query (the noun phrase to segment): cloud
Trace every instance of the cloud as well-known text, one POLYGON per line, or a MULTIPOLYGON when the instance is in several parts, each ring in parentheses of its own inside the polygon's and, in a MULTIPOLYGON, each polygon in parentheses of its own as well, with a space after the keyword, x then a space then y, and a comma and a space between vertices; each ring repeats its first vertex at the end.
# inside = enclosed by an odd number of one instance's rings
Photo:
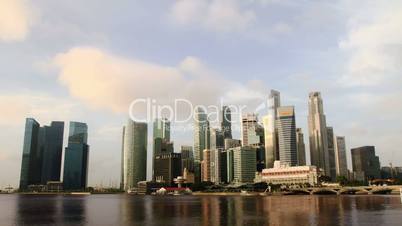
POLYGON ((348 54, 349 60, 345 75, 341 78, 340 82, 344 85, 374 86, 385 82, 394 81, 393 79, 400 77, 402 69, 402 29, 402 3, 399 1, 382 2, 380 1, 375 4, 363 4, 364 7, 360 7, 361 11, 353 13, 349 21, 349 27, 347 36, 339 44, 340 48, 348 54))
POLYGON ((33 12, 31 8, 26 0, 0 0, 0 41, 10 42, 11 41, 20 41, 25 39, 29 32, 30 27, 33 21, 33 12))
POLYGON ((223 79, 218 73, 204 65, 198 58, 192 57, 187 57, 180 62, 175 66, 167 66, 141 60, 134 58, 128 58, 114 55, 104 50, 92 47, 75 47, 63 53, 58 54, 53 61, 59 71, 58 77, 61 84, 66 87, 72 96, 82 101, 87 105, 96 108, 106 109, 115 112, 126 113, 131 102, 138 98, 148 98, 155 99, 158 104, 171 104, 175 98, 184 98, 191 101, 194 104, 205 104, 203 105, 215 104, 231 90, 235 87, 242 87, 247 90, 247 85, 246 85, 223 79))
POLYGON ((171 9, 170 14, 171 18, 177 23, 181 25, 197 25, 209 30, 220 32, 231 32, 242 31, 254 23, 256 17, 254 11, 241 8, 240 3, 236 0, 177 0, 171 9))

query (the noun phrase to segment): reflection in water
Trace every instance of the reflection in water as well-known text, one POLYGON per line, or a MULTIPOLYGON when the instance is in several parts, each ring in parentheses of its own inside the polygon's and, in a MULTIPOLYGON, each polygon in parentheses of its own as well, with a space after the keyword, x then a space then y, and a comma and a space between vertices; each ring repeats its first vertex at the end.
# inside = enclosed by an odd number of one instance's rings
MULTIPOLYGON (((399 225, 402 220, 402 206, 398 196, 300 196, 254 197, 232 196, 163 196, 95 195, 78 197, 70 196, 48 196, 16 195, 14 199, 0 197, 0 204, 4 205, 11 201, 16 203, 15 218, 8 222, 9 218, 3 217, 0 211, 0 219, 7 219, 2 225, 87 225, 157 225, 186 225, 197 226, 218 225, 229 226, 252 225, 342 225, 346 226, 353 225, 399 225)), ((7 205, 14 206, 13 202, 7 205)))

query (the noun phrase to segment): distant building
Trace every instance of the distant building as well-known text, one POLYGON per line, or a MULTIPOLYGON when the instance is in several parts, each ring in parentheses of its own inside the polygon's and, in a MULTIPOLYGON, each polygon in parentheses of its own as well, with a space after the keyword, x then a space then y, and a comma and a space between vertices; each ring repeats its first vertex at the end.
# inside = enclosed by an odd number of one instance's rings
POLYGON ((297 152, 298 166, 305 166, 306 164, 306 155, 305 150, 304 135, 301 128, 297 128, 296 130, 296 134, 297 152))
POLYGON ((233 176, 233 182, 238 183, 253 183, 255 175, 256 169, 256 152, 255 148, 247 146, 242 146, 244 147, 239 147, 233 148, 233 167, 234 171, 233 176))
POLYGON ((212 183, 219 184, 221 183, 221 153, 222 149, 211 149, 210 158, 210 168, 211 180, 210 180, 212 183))
POLYGON ((347 178, 348 176, 348 171, 346 153, 346 148, 345 137, 336 136, 334 141, 335 143, 335 155, 336 175, 339 176, 343 176, 347 178))
POLYGON ((326 117, 324 113, 323 106, 323 101, 320 92, 311 92, 309 95, 309 111, 308 118, 310 149, 311 160, 311 164, 323 170, 324 175, 330 176, 330 163, 328 149, 328 143, 327 132, 326 117))
POLYGON ((194 165, 193 150, 192 146, 181 146, 181 150, 182 166, 182 171, 184 174, 184 170, 187 169, 189 172, 194 173, 194 165))
POLYGON ((147 144, 148 136, 147 123, 137 122, 129 119, 127 124, 125 128, 124 145, 124 189, 127 190, 136 187, 138 182, 146 180, 147 160, 147 144))
POLYGON ((122 131, 122 135, 121 152, 121 161, 120 163, 121 165, 120 174, 121 172, 120 179, 121 177, 120 182, 120 189, 123 190, 124 190, 124 183, 125 185, 124 180, 124 144, 125 130, 125 126, 123 126, 122 131))
POLYGON ((226 164, 227 168, 226 173, 226 183, 232 183, 234 180, 234 166, 234 151, 236 148, 240 148, 242 147, 238 147, 234 148, 231 148, 226 150, 226 164))
POLYGON ((247 114, 242 116, 242 145, 245 146, 256 146, 263 145, 264 141, 264 131, 263 127, 259 124, 258 123, 258 119, 256 114, 247 114))
POLYGON ((215 128, 211 128, 210 131, 210 149, 223 149, 224 147, 224 135, 222 131, 215 128))
POLYGON ((286 163, 284 164, 279 161, 276 161, 273 168, 265 169, 262 172, 262 181, 269 184, 292 185, 302 185, 309 184, 310 186, 314 186, 318 184, 318 169, 314 166, 298 166, 292 167, 286 163))
POLYGON ((233 139, 226 138, 225 140, 224 138, 224 147, 225 151, 227 149, 241 146, 241 140, 233 139))
POLYGON ((375 147, 373 146, 362 146, 364 147, 360 147, 351 149, 353 170, 356 177, 355 179, 361 181, 367 181, 371 179, 377 179, 381 177, 380 172, 380 164, 379 157, 375 155, 375 147))
POLYGON ((220 179, 221 183, 229 183, 228 178, 228 171, 227 166, 228 168, 227 157, 227 151, 225 150, 220 150, 220 162, 219 166, 220 170, 220 179))
POLYGON ((156 118, 153 124, 153 139, 160 138, 164 139, 165 140, 170 141, 170 121, 167 120, 169 119, 163 118, 156 118))
POLYGON ((276 122, 278 130, 279 154, 279 158, 281 162, 290 164, 292 166, 298 165, 297 153, 296 132, 296 127, 294 107, 292 106, 285 106, 277 108, 277 120, 276 122))
POLYGON ((156 156, 155 159, 155 171, 154 173, 155 177, 155 181, 158 182, 168 184, 169 186, 173 186, 174 184, 174 178, 175 178, 182 175, 181 157, 181 153, 170 153, 166 154, 161 154, 156 156))
POLYGON ((394 167, 391 165, 392 166, 381 167, 381 178, 384 179, 397 179, 402 180, 402 167, 394 167))
POLYGON ((273 90, 271 90, 270 95, 268 101, 268 114, 262 118, 264 129, 264 137, 266 165, 267 168, 272 168, 275 160, 279 160, 279 149, 277 131, 276 121, 277 117, 277 108, 280 107, 280 92, 273 90))
POLYGON ((203 150, 211 148, 210 147, 210 128, 209 123, 206 112, 201 107, 197 107, 199 108, 195 109, 194 116, 194 165, 195 183, 201 182, 201 163, 203 159, 203 150))
POLYGON ((211 182, 211 150, 209 149, 205 149, 203 152, 203 159, 201 163, 201 181, 204 182, 211 182))
POLYGON ((335 139, 333 127, 327 127, 327 137, 328 151, 330 170, 330 176, 332 181, 335 181, 336 179, 336 167, 335 152, 335 148, 334 139, 335 139))
POLYGON ((222 109, 220 121, 221 121, 221 130, 223 135, 223 139, 230 139, 232 138, 231 121, 231 111, 229 107, 227 106, 223 106, 222 109))
POLYGON ((46 126, 40 127, 39 123, 32 118, 27 118, 26 121, 24 139, 22 163, 21 167, 20 188, 22 190, 26 190, 29 185, 46 185, 48 181, 59 181, 60 179, 64 129, 64 122, 51 122, 51 126, 46 126))
POLYGON ((88 175, 89 147, 87 143, 88 131, 87 124, 79 122, 70 122, 69 132, 68 145, 65 150, 63 186, 65 190, 84 190, 87 186, 88 175))

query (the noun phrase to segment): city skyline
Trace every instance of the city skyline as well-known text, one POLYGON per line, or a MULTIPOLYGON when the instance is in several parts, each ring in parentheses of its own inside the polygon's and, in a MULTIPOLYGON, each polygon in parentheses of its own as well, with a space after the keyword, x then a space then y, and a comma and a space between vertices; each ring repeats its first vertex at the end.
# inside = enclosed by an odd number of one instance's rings
MULTIPOLYGON (((368 4, 363 1, 304 2, 294 1, 264 1, 214 0, 199 4, 198 0, 162 2, 140 2, 124 1, 100 4, 91 0, 74 4, 69 1, 28 1, 0 1, 0 8, 12 13, 16 18, 4 18, 5 13, 0 13, 0 20, 12 26, 0 26, 0 129, 5 132, 0 133, 0 187, 11 185, 18 188, 23 146, 25 118, 33 118, 47 126, 53 121, 78 121, 88 123, 88 142, 91 146, 88 177, 88 185, 119 184, 121 143, 121 128, 126 122, 128 105, 136 98, 150 97, 164 104, 175 98, 186 98, 197 104, 215 104, 221 97, 226 104, 250 104, 250 113, 261 103, 267 100, 270 89, 280 90, 283 106, 295 106, 297 126, 304 132, 307 160, 310 162, 307 121, 308 109, 307 100, 309 91, 321 91, 324 101, 327 124, 333 126, 335 135, 345 137, 348 163, 351 167, 350 149, 366 145, 374 145, 383 166, 402 165, 401 141, 402 107, 401 103, 402 87, 399 47, 402 37, 398 30, 401 24, 400 13, 401 1, 377 2, 368 4), (208 21, 201 15, 208 15, 208 21)), ((171 136, 177 151, 183 145, 193 145, 192 133, 172 131, 171 136)), ((148 156, 147 175, 151 175, 152 159, 148 156)), ((67 147, 68 135, 65 127, 63 148, 67 147)), ((150 129, 148 129, 148 150, 152 150, 150 129)), ((233 130, 233 139, 240 139, 240 133, 233 130)), ((141 109, 133 109, 139 114, 143 113, 141 109)), ((258 112, 260 121, 264 115, 258 112)), ((211 125, 212 129, 222 125, 211 125)))

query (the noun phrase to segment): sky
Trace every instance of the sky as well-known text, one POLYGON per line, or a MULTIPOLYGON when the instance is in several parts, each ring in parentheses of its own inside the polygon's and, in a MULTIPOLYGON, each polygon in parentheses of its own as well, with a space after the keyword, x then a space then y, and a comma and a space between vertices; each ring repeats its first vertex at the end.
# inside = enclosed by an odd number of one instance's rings
MULTIPOLYGON (((9 185, 18 187, 25 119, 31 116, 44 126, 53 121, 79 121, 88 123, 90 149, 89 186, 118 184, 120 179, 121 129, 127 120, 129 103, 138 98, 153 98, 160 104, 169 103, 176 98, 185 98, 196 104, 215 104, 221 100, 228 104, 247 104, 250 111, 266 100, 270 89, 280 90, 283 105, 294 105, 296 109, 296 124, 303 129, 308 150, 307 109, 309 91, 321 91, 323 98, 327 124, 334 127, 335 134, 346 137, 348 160, 350 165, 350 148, 366 145, 375 145, 382 165, 402 166, 402 2, 397 0, 382 1, 352 0, 182 0, 160 1, 119 0, 115 1, 75 0, 0 0, 0 188, 9 185)), ((192 131, 172 131, 176 152, 181 145, 193 145, 192 131)), ((144 114, 144 108, 133 108, 135 114, 144 114)), ((150 126, 148 130, 150 141, 152 132, 150 126)), ((151 166, 148 158, 148 174, 151 166)), ((241 134, 235 133, 237 139, 241 134)))

